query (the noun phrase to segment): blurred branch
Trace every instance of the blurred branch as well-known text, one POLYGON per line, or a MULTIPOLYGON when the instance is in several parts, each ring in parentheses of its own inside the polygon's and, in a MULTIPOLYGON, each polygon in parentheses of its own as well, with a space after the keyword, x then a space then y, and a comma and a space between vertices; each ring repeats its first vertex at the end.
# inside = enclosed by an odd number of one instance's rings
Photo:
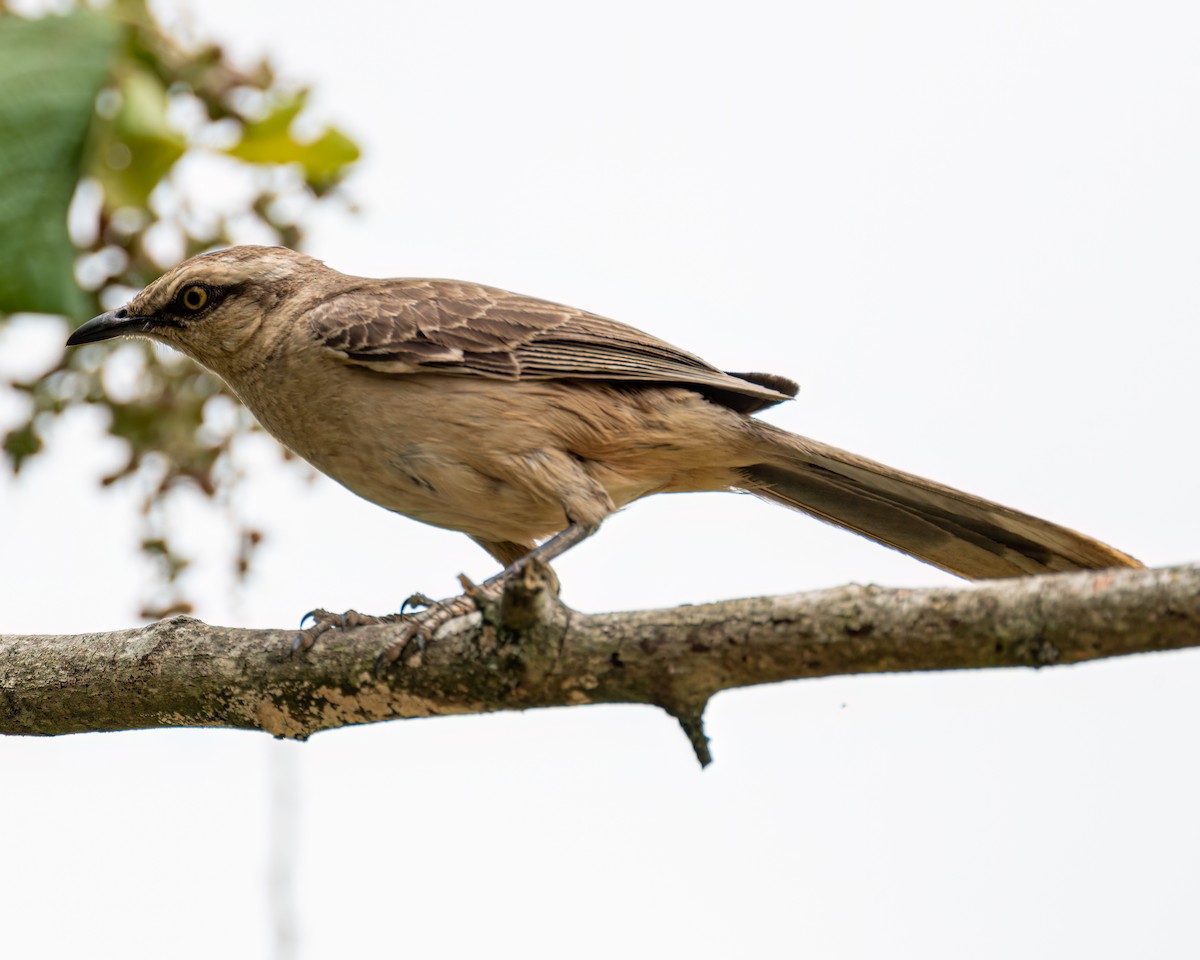
POLYGON ((41 735, 178 726, 226 726, 301 739, 321 730, 390 719, 596 703, 655 703, 680 719, 703 763, 709 758, 700 720, 709 697, 723 689, 792 679, 861 673, 1057 665, 1142 652, 1200 646, 1200 563, 1163 569, 1084 572, 923 590, 851 585, 824 591, 639 612, 586 615, 565 608, 532 577, 511 589, 498 607, 448 623, 426 652, 381 678, 372 671, 375 654, 397 635, 397 625, 376 625, 327 634, 307 656, 290 656, 293 631, 220 628, 181 616, 134 630, 70 636, 0 636, 0 733, 41 735))
MULTIPOLYGON (((109 3, 58 3, 64 14, 26 17, 0 10, 0 335, 12 314, 28 311, 61 344, 64 316, 72 325, 121 302, 177 261, 210 248, 243 241, 302 246, 304 225, 319 208, 351 208, 342 186, 360 154, 345 132, 319 122, 308 106, 308 91, 277 79, 268 61, 239 66, 220 45, 172 36, 158 23, 145 0, 117 0, 109 3)), ((133 485, 142 496, 137 540, 156 568, 143 599, 148 618, 189 610, 185 570, 191 561, 177 550, 172 535, 173 493, 197 490, 227 512, 244 546, 262 537, 248 518, 239 517, 233 500, 241 475, 234 445, 255 427, 214 375, 144 344, 127 344, 116 350, 61 351, 49 363, 30 369, 11 356, 0 374, 0 397, 13 412, 0 425, 0 467, 18 473, 45 449, 60 415, 87 404, 107 413, 106 431, 125 448, 125 460, 101 482, 133 485)), ((246 575, 254 552, 242 549, 233 560, 237 577, 246 575)))

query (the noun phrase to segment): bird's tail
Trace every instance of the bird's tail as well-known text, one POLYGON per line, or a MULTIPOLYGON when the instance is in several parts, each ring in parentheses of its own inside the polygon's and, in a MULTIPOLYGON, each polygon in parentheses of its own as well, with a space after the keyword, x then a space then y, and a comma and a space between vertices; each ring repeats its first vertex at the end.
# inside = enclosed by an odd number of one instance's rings
POLYGON ((972 495, 756 421, 764 460, 742 468, 742 489, 855 532, 962 577, 973 579, 998 578, 1072 570, 1143 566, 1138 560, 1074 531, 972 495))

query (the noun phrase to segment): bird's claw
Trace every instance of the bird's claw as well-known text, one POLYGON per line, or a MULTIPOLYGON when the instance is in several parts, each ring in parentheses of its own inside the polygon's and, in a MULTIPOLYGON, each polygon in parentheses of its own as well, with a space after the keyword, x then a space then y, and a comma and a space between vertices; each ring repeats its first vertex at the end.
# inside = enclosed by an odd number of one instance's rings
POLYGON ((394 622, 402 618, 407 619, 408 615, 402 613, 393 615, 379 616, 364 614, 352 609, 338 615, 317 607, 301 619, 301 628, 292 641, 292 654, 305 652, 312 648, 320 637, 331 629, 337 628, 343 630, 364 625, 394 622), (314 623, 305 629, 304 624, 311 619, 314 623))
POLYGON ((433 629, 419 622, 415 616, 406 623, 398 638, 380 650, 374 661, 374 669, 377 676, 385 675, 393 664, 400 660, 407 660, 411 647, 415 647, 417 657, 423 654, 429 641, 432 640, 433 629))
POLYGON ((420 608, 430 608, 437 603, 422 592, 415 592, 402 602, 400 609, 400 615, 404 616, 409 608, 415 609, 420 608))
POLYGON ((338 618, 333 614, 321 608, 316 608, 306 613, 301 619, 298 632, 292 640, 291 651, 293 655, 305 652, 313 646, 321 636, 335 625, 338 618), (312 626, 304 626, 311 620, 312 626))
POLYGON ((301 620, 300 629, 293 638, 291 649, 293 654, 306 652, 313 647, 321 636, 335 628, 343 630, 363 625, 400 622, 404 625, 396 639, 383 648, 375 659, 376 674, 384 674, 395 663, 423 653, 436 632, 444 623, 477 609, 486 592, 463 577, 465 594, 437 602, 418 592, 405 600, 399 613, 382 616, 367 615, 351 609, 339 614, 318 608, 308 612, 301 620), (422 607, 421 612, 406 612, 409 608, 422 607))
POLYGON ((385 674, 396 661, 407 662, 411 656, 423 653, 439 628, 449 621, 478 609, 476 598, 469 593, 435 602, 422 597, 422 605, 426 608, 419 613, 402 614, 405 624, 398 637, 379 652, 375 660, 376 674, 385 674))

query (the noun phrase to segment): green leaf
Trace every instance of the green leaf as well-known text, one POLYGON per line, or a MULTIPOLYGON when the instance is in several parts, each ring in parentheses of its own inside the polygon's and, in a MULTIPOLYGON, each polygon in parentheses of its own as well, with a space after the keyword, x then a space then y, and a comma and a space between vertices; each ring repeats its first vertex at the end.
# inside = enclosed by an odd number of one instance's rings
POLYGON ((104 190, 106 208, 111 211, 124 206, 145 208, 151 192, 185 151, 187 142, 167 125, 167 93, 159 76, 141 67, 126 64, 119 72, 116 88, 120 97, 120 106, 113 120, 99 122, 91 146, 87 167, 90 174, 98 179, 104 190))
POLYGON ((305 105, 307 93, 303 91, 282 101, 264 119, 245 124, 240 142, 226 151, 229 155, 250 163, 299 164, 304 168, 306 180, 318 193, 335 183, 341 176, 345 167, 359 158, 359 149, 349 138, 335 128, 329 128, 316 140, 305 142, 298 141, 291 133, 292 124, 305 105))
POLYGON ((0 312, 28 311, 74 315, 87 310, 88 299, 73 280, 75 249, 67 232, 67 211, 79 177, 80 164, 97 94, 106 83, 124 33, 118 23, 82 10, 69 16, 28 20, 0 13, 0 169, 0 312))

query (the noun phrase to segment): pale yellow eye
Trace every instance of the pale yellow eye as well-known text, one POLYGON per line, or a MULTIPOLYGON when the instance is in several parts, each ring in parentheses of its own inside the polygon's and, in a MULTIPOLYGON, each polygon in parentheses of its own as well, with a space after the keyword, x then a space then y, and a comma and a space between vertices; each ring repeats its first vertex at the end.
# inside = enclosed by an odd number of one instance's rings
POLYGON ((208 292, 203 286, 195 285, 184 290, 180 297, 181 302, 186 309, 193 311, 198 311, 204 307, 208 301, 208 292))

